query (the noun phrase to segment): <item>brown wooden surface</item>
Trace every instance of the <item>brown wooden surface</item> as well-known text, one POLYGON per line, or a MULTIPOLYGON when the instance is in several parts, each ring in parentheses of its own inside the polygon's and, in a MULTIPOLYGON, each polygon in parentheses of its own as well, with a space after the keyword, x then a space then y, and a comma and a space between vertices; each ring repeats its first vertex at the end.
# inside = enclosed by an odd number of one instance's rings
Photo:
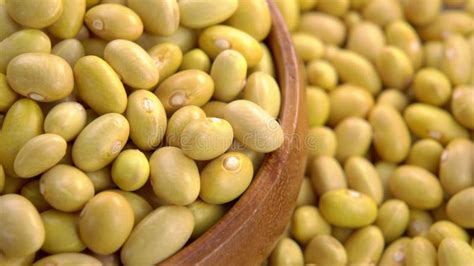
POLYGON ((273 27, 267 41, 273 54, 279 81, 282 91, 282 108, 279 120, 285 132, 285 142, 281 148, 267 156, 251 185, 238 201, 221 220, 202 236, 179 252, 162 263, 169 265, 258 265, 269 255, 278 238, 284 230, 290 218, 304 174, 306 155, 304 144, 307 127, 305 108, 306 103, 302 79, 298 73, 298 63, 296 54, 291 44, 290 36, 278 11, 273 1, 269 0, 269 6, 272 13, 273 27))

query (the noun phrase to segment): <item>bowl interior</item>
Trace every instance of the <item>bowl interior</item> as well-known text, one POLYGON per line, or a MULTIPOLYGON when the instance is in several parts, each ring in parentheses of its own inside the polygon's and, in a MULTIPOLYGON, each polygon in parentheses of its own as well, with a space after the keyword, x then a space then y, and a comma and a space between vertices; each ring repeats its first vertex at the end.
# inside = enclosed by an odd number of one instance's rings
POLYGON ((279 120, 285 134, 285 140, 282 146, 274 152, 266 156, 257 174, 248 189, 223 217, 211 229, 173 256, 167 259, 163 264, 182 265, 196 264, 211 265, 236 265, 259 264, 267 257, 290 219, 304 174, 306 159, 306 151, 304 147, 307 126, 305 108, 305 97, 303 80, 298 70, 298 60, 292 44, 290 35, 276 6, 272 0, 267 0, 272 14, 272 30, 266 42, 272 53, 282 96, 282 103, 279 120))

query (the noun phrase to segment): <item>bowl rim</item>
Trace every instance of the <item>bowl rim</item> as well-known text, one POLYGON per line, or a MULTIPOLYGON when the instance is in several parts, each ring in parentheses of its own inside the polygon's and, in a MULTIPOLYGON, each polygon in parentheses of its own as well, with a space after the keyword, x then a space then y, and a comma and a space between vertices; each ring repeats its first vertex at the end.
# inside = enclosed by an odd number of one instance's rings
POLYGON ((272 29, 266 40, 272 54, 275 68, 282 95, 282 101, 279 119, 285 135, 284 143, 278 150, 266 155, 256 175, 248 188, 222 218, 206 232, 160 264, 168 265, 238 265, 257 264, 267 258, 290 219, 304 174, 306 159, 305 138, 307 131, 306 103, 303 78, 299 68, 300 63, 292 43, 291 36, 274 0, 266 0, 272 15, 272 29), (255 231, 256 225, 264 229, 255 231), (272 207, 271 211, 266 209, 272 207))

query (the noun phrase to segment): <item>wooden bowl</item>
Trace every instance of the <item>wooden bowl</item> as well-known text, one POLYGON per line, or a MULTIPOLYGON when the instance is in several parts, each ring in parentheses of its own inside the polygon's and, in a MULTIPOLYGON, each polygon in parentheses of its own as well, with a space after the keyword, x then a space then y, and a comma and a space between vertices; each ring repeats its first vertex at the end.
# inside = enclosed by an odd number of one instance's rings
POLYGON ((266 156, 258 172, 250 186, 224 217, 208 231, 176 254, 161 263, 168 265, 257 265, 267 258, 288 223, 292 213, 304 174, 306 159, 306 151, 304 147, 304 141, 307 129, 307 122, 305 110, 305 95, 301 77, 298 70, 298 60, 291 42, 291 37, 273 0, 267 0, 272 14, 272 29, 267 41, 273 55, 282 94, 282 106, 279 119, 285 133, 285 141, 281 148, 266 156))

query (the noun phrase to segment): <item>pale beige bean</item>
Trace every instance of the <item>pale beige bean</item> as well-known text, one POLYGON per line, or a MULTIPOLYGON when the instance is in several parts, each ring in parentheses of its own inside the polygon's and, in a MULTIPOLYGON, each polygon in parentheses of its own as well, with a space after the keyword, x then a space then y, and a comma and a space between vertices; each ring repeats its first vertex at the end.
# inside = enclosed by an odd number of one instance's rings
POLYGON ((150 90, 159 82, 159 72, 155 65, 155 63, 148 53, 138 45, 128 40, 113 40, 106 45, 104 52, 104 58, 120 76, 124 83, 136 89, 146 89, 150 90))
POLYGON ((450 80, 453 85, 458 85, 467 84, 471 81, 472 67, 472 58, 471 51, 469 45, 467 41, 463 36, 459 35, 452 35, 447 37, 444 44, 443 56, 441 60, 441 69, 447 76, 450 80))
POLYGON ((183 247, 192 234, 194 223, 193 213, 185 207, 179 206, 164 206, 156 209, 143 219, 134 229, 121 250, 121 261, 126 265, 145 265, 154 264, 162 261, 176 252, 183 247))
POLYGON ((378 55, 381 52, 385 45, 385 39, 384 34, 382 30, 376 23, 368 22, 364 22, 358 23, 351 27, 348 37, 346 48, 355 52, 363 56, 371 62, 375 62, 378 55))
POLYGON ((329 191, 347 188, 347 183, 345 175, 341 166, 333 157, 327 156, 318 156, 311 164, 311 179, 315 190, 320 197, 329 191))
POLYGON ((163 147, 154 152, 150 159, 151 181, 152 186, 155 193, 158 197, 166 202, 177 205, 187 205, 193 202, 197 199, 200 190, 199 171, 194 161, 187 157, 180 148, 172 147, 163 147))
POLYGON ((344 168, 348 183, 349 188, 367 195, 373 199, 377 205, 381 204, 383 199, 383 187, 379 176, 373 165, 367 159, 360 157, 354 156, 348 158, 345 163, 344 168))
POLYGON ((231 125, 236 138, 247 147, 258 152, 268 152, 276 150, 283 144, 284 138, 283 130, 276 120, 272 117, 263 109, 259 106, 247 100, 237 100, 227 105, 224 112, 224 117, 231 125))
POLYGON ((390 190, 394 196, 406 202, 411 207, 421 209, 433 209, 437 207, 442 203, 443 197, 443 191, 438 178, 423 168, 415 166, 404 165, 397 168, 390 178, 390 190), (430 193, 425 192, 430 190, 430 193))
POLYGON ((0 232, 0 249, 2 253, 9 257, 21 257, 37 252, 43 244, 45 239, 45 231, 43 223, 38 212, 32 204, 23 196, 12 194, 0 196, 0 225, 2 229, 0 232))
POLYGON ((362 13, 364 18, 377 24, 383 27, 393 21, 403 18, 403 12, 399 1, 395 0, 372 0, 363 8, 362 13))
MULTIPOLYGON (((414 69, 419 69, 422 65, 424 56, 422 46, 420 39, 415 30, 409 23, 402 21, 398 20, 391 23, 386 27, 385 32, 385 36, 387 44, 395 46, 402 50, 408 57, 411 62, 414 69)), ((411 1, 405 1, 409 2, 415 3, 411 1)))
POLYGON ((329 50, 329 47, 326 55, 329 62, 331 62, 337 71, 338 75, 342 81, 359 86, 367 90, 374 95, 378 93, 381 89, 382 84, 374 66, 367 59, 356 53, 348 50, 341 50, 335 49, 329 50))
POLYGON ((117 4, 101 4, 87 10, 84 19, 85 23, 90 30, 99 37, 108 41, 111 41, 115 39, 136 40, 142 35, 144 26, 139 16, 131 9, 125 6, 117 4))
POLYGON ((372 96, 368 91, 361 87, 349 84, 345 84, 339 86, 331 92, 329 96, 330 102, 329 124, 334 126, 344 119, 350 117, 356 117, 365 118, 368 114, 374 103, 374 100, 372 96))
POLYGON ((157 34, 167 36, 171 35, 177 31, 179 26, 179 22, 180 16, 178 4, 176 0, 163 0, 159 1, 147 0, 127 0, 127 5, 140 16, 140 18, 143 22, 145 30, 153 34, 157 34))
POLYGON ((309 242, 304 251, 304 255, 305 263, 312 264, 323 266, 343 266, 347 264, 347 255, 345 250, 342 244, 336 239, 330 236, 326 235, 321 235, 315 237, 309 242))
POLYGON ((348 265, 363 265, 376 264, 379 260, 382 255, 384 248, 384 240, 382 232, 375 226, 368 226, 357 230, 353 232, 344 244, 345 249, 347 253, 348 261, 348 265))
POLYGON ((265 0, 255 0, 251 1, 243 0, 239 0, 237 9, 232 15, 226 22, 227 24, 246 32, 261 42, 267 36, 270 31, 271 27, 271 18, 270 11, 265 0))
POLYGON ((422 138, 431 138, 441 142, 442 144, 446 144, 453 139, 458 138, 468 138, 469 135, 467 130, 457 123, 450 113, 440 108, 420 103, 416 103, 411 105, 405 110, 404 115, 405 122, 412 133, 422 138))
POLYGON ((167 126, 167 122, 166 113, 163 106, 155 94, 145 90, 139 90, 130 94, 128 100, 128 104, 125 115, 130 125, 130 138, 141 150, 148 151, 158 147, 164 137, 167 126))
POLYGON ((473 204, 474 200, 473 197, 474 193, 474 188, 470 187, 460 191, 449 199, 446 210, 448 217, 459 225, 468 228, 474 228, 474 216, 472 212, 466 211, 473 208, 473 204))
POLYGON ((450 141, 441 155, 439 171, 439 178, 445 192, 452 196, 458 192, 474 185, 474 145, 471 141, 463 139, 455 139, 450 141))
POLYGON ((376 105, 371 111, 369 117, 369 121, 373 129, 374 135, 374 143, 377 153, 386 161, 398 163, 405 159, 408 155, 410 149, 411 139, 410 133, 400 113, 393 108, 387 105, 376 105))
POLYGON ((407 158, 406 163, 412 165, 420 166, 434 174, 438 174, 440 161, 441 160, 441 156, 443 152, 443 146, 438 142, 434 140, 430 139, 423 139, 414 143, 411 148, 409 154, 407 158))
POLYGON ((187 27, 192 28, 204 28, 221 23, 227 19, 237 10, 239 2, 238 0, 229 0, 220 2, 216 2, 212 0, 202 0, 198 1, 188 0, 181 0, 176 2, 178 2, 180 18, 179 20, 181 24, 187 27))
POLYGON ((344 24, 336 17, 319 12, 308 12, 301 16, 300 25, 299 23, 298 31, 308 33, 320 39, 324 44, 340 45, 344 41, 346 34, 346 30, 344 24), (319 25, 319 27, 314 27, 314 25, 319 25))
POLYGON ((337 142, 336 157, 339 161, 343 162, 347 159, 352 156, 364 156, 368 151, 372 142, 373 133, 372 132, 373 130, 370 124, 365 120, 361 118, 355 117, 349 117, 339 122, 334 130, 337 142))
POLYGON ((298 244, 293 240, 289 238, 283 238, 278 241, 276 246, 272 252, 269 259, 269 266, 282 266, 289 265, 300 266, 304 265, 304 260, 302 251, 298 244))
POLYGON ((325 221, 316 207, 307 205, 308 206, 302 206, 297 208, 293 214, 291 224, 291 231, 292 235, 300 244, 305 245, 309 243, 311 239, 318 235, 331 235, 331 227, 328 222, 325 221))

